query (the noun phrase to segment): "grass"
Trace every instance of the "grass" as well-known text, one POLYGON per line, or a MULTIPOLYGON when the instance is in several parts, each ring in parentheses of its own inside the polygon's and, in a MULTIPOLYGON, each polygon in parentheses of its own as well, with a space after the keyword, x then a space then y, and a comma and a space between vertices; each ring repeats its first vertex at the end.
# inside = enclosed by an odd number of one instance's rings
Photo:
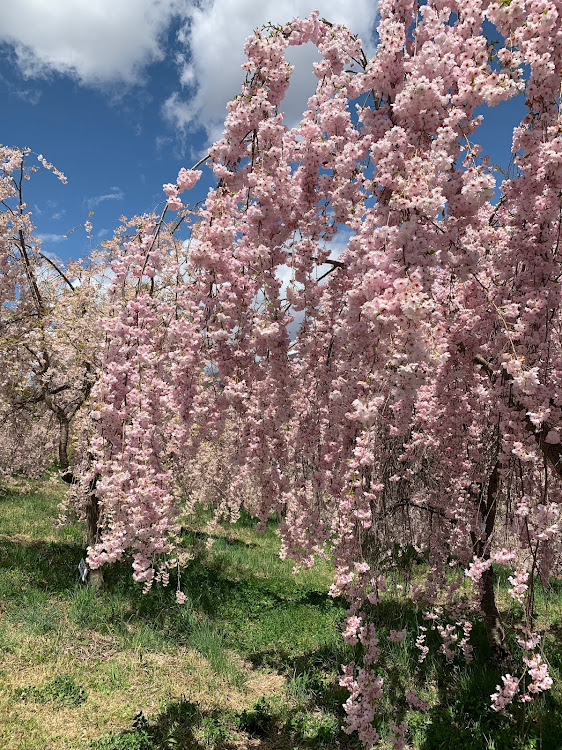
POLYGON ((76 684, 71 676, 63 674, 56 677, 52 680, 44 685, 40 686, 30 686, 17 689, 14 693, 14 698, 24 701, 29 701, 42 704, 51 703, 58 707, 71 706, 77 706, 83 703, 87 700, 87 693, 83 688, 76 684))
MULTIPOLYGON (((341 731, 347 694, 339 685, 340 665, 358 656, 339 636, 346 605, 327 596, 332 571, 327 561, 294 577, 291 564, 278 558, 279 542, 273 521, 261 536, 247 517, 215 536, 210 547, 203 516, 185 530, 185 540, 199 550, 182 575, 182 589, 189 598, 183 607, 175 603, 173 580, 169 589, 155 587, 144 597, 125 563, 108 568, 102 592, 78 583, 77 564, 84 553, 82 529, 74 525, 57 532, 53 524, 62 490, 54 482, 0 489, 0 747, 4 750, 143 750, 256 748, 286 750, 297 748, 357 749, 357 740, 341 731)), ((562 702, 559 685, 530 705, 526 714, 518 706, 508 715, 489 710, 489 697, 501 677, 491 663, 483 629, 476 621, 471 640, 476 656, 471 664, 457 660, 450 666, 432 653, 420 667, 412 636, 397 645, 387 642, 388 631, 417 623, 420 614, 402 600, 387 598, 374 614, 385 657, 386 693, 376 719, 383 735, 397 714, 409 719, 411 746, 419 750, 562 750, 562 702), (403 691, 410 686, 429 704, 428 712, 413 711, 404 703, 403 691)), ((537 603, 552 673, 562 673, 562 590, 556 582, 548 592, 539 591, 537 603)), ((498 593, 507 619, 516 615, 502 583, 498 593)), ((428 631, 428 639, 438 645, 436 633, 428 631)))

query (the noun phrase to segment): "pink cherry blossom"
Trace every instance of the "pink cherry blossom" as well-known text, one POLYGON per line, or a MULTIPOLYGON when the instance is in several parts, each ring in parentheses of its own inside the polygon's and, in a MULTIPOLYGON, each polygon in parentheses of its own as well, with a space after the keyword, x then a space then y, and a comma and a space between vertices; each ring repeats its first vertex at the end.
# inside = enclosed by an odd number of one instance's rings
MULTIPOLYGON (((91 564, 110 562, 132 550, 137 579, 148 585, 167 557, 177 556, 177 519, 204 496, 219 519, 236 519, 244 506, 264 525, 273 513, 280 517, 281 555, 306 568, 329 550, 336 568, 330 593, 349 602, 343 637, 363 648, 363 661, 343 667, 348 732, 356 731, 366 748, 380 740, 373 719, 386 686, 380 674, 386 659, 369 613, 385 597, 398 593, 396 567, 403 558, 424 560, 424 573, 398 591, 430 616, 414 635, 420 664, 429 654, 428 628, 440 639, 437 659, 471 658, 469 611, 482 610, 491 647, 507 649, 494 596, 495 564, 511 566, 510 594, 523 605, 523 623, 532 634, 533 578, 560 570, 559 506, 562 501, 562 450, 556 438, 562 425, 562 368, 559 243, 562 185, 559 90, 562 68, 562 3, 537 0, 510 2, 380 0, 379 46, 370 60, 349 29, 312 16, 255 32, 246 42, 246 78, 238 96, 228 103, 223 135, 211 148, 207 162, 215 182, 202 205, 190 211, 189 240, 181 242, 165 217, 143 217, 118 250, 103 329, 106 340, 103 372, 92 393, 99 416, 91 449, 100 478, 96 490, 102 509, 102 535, 90 551, 91 564), (523 121, 508 135, 515 168, 501 181, 478 140, 487 109, 522 93, 527 106, 523 121), (309 43, 318 49, 317 86, 299 123, 289 128, 281 108, 293 71, 284 58, 287 47, 309 43), (487 26, 496 28, 501 42, 491 46, 487 26)), ((492 698, 495 710, 505 709, 530 676, 526 697, 550 686, 545 664, 527 650, 524 675, 505 675, 492 698)), ((180 191, 191 188, 200 175, 196 165, 165 187, 168 208, 181 210, 180 191)), ((407 728, 395 723, 387 740, 404 747, 407 728)))

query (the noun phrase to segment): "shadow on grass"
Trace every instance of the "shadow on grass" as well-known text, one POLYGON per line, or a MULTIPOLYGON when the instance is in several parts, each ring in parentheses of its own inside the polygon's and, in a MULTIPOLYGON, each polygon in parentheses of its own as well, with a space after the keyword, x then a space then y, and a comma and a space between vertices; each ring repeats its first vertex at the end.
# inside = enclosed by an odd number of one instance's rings
MULTIPOLYGON (((210 536, 207 532, 187 529, 181 526, 180 533, 182 542, 188 546, 200 543, 206 543, 210 536)), ((257 542, 250 542, 229 536, 227 532, 226 536, 219 536, 213 537, 215 541, 223 542, 233 547, 237 547, 245 549, 254 549, 258 547, 257 542)))
POLYGON ((461 750, 562 750, 562 713, 559 705, 549 693, 533 698, 533 704, 525 706, 514 701, 509 708, 508 714, 495 712, 490 707, 490 696, 501 681, 499 670, 480 666, 471 669, 466 667, 455 681, 439 686, 439 704, 419 719, 425 725, 420 744, 421 750, 431 750, 450 747, 461 750))
POLYGON ((232 719, 229 715, 216 711, 206 713, 200 710, 197 705, 186 700, 170 703, 154 721, 149 722, 141 712, 136 716, 131 729, 118 734, 105 735, 91 744, 92 750, 168 750, 172 748, 187 748, 194 750, 208 750, 214 747, 227 749, 237 747, 230 739, 232 719))
POLYGON ((278 714, 266 698, 258 700, 252 709, 239 712, 214 710, 205 712, 196 704, 184 699, 169 704, 164 711, 150 721, 141 714, 137 715, 131 729, 118 734, 106 735, 91 743, 92 750, 169 750, 176 747, 192 750, 228 750, 247 746, 267 748, 267 750, 294 750, 298 748, 332 748, 342 750, 360 750, 357 741, 342 732, 336 717, 326 715, 320 718, 309 713, 300 712, 290 717, 278 714))
POLYGON ((19 491, 14 490, 4 487, 0 486, 0 503, 6 502, 7 503, 14 503, 20 500, 21 494, 19 491))
MULTIPOLYGON (((257 642, 262 652, 279 652, 279 657, 269 660, 282 668, 284 663, 299 656, 303 658, 326 643, 327 632, 333 642, 339 641, 339 625, 345 610, 324 593, 301 586, 287 573, 286 577, 266 577, 251 569, 240 570, 234 560, 204 552, 182 571, 182 588, 188 596, 187 604, 180 606, 175 601, 176 580, 172 574, 170 587, 155 586, 145 595, 141 595, 141 586, 132 580, 129 560, 104 568, 104 586, 101 592, 78 583, 77 565, 85 551, 75 544, 18 541, 0 539, 0 593, 9 619, 24 625, 29 632, 37 633, 57 629, 65 616, 75 626, 122 638, 124 647, 157 651, 176 646, 195 648, 207 657, 214 669, 240 684, 241 678, 224 652, 231 649, 252 660, 257 642)), ((222 539, 222 550, 237 549, 236 541, 222 539)))
POLYGON ((30 541, 13 541, 9 539, 0 537, 0 571, 18 571, 30 585, 46 593, 59 594, 73 589, 78 582, 78 563, 85 554, 85 548, 73 543, 30 541))
MULTIPOLYGON (((0 594, 7 614, 35 633, 53 630, 63 615, 80 627, 121 636, 124 647, 157 650, 179 645, 198 649, 209 661, 215 671, 239 679, 225 654, 231 648, 257 667, 274 669, 285 675, 291 688, 300 694, 300 707, 294 717, 282 716, 266 703, 237 716, 228 712, 205 713, 187 700, 172 704, 151 723, 140 716, 131 731, 99 741, 95 750, 158 750, 171 747, 229 748, 239 731, 263 739, 267 748, 320 747, 355 748, 354 739, 341 735, 342 705, 349 694, 337 684, 341 664, 358 659, 358 650, 343 643, 339 632, 345 613, 345 604, 278 571, 265 575, 258 569, 240 565, 230 551, 257 546, 222 537, 215 552, 203 552, 182 572, 182 587, 189 599, 183 608, 174 602, 175 580, 167 590, 156 586, 143 597, 131 577, 130 562, 124 561, 104 569, 105 587, 101 592, 77 584, 77 565, 85 550, 78 544, 16 541, 0 537, 0 594)), ((490 710, 490 696, 502 680, 499 671, 492 667, 483 624, 475 620, 471 639, 476 659, 470 664, 447 665, 441 658, 429 658, 421 667, 413 640, 389 647, 385 636, 390 628, 416 631, 420 612, 401 599, 387 599, 371 612, 384 649, 391 649, 391 667, 384 672, 386 691, 397 703, 381 708, 381 729, 407 709, 403 701, 404 681, 414 673, 437 689, 437 705, 425 713, 409 711, 408 717, 416 745, 422 750, 445 748, 472 750, 562 750, 562 708, 551 692, 533 700, 524 716, 522 706, 514 705, 509 716, 490 710)), ((562 672, 562 644, 559 640, 547 650, 553 671, 562 672)), ((428 629, 427 641, 433 655, 441 645, 438 634, 428 629)), ((547 593, 551 597, 560 596, 562 583, 556 582, 547 593)))

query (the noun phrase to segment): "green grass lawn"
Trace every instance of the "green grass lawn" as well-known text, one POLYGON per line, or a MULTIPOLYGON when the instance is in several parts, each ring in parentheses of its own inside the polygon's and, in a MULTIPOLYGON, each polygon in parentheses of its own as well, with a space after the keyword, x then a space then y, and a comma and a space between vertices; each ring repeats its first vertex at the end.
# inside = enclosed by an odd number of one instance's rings
MULTIPOLYGON (((341 730, 346 693, 338 684, 340 665, 358 657, 339 635, 346 604, 327 596, 332 571, 326 561, 294 577, 291 563, 278 559, 279 543, 273 522, 262 536, 247 517, 215 535, 209 548, 204 516, 186 529, 185 538, 197 552, 182 575, 182 589, 189 598, 183 607, 175 603, 173 579, 169 588, 154 587, 146 596, 133 580, 127 562, 107 569, 102 592, 78 583, 77 565, 83 554, 83 530, 74 524, 59 531, 53 526, 63 488, 53 482, 0 488, 0 749, 7 750, 154 750, 194 748, 278 748, 358 748, 357 741, 341 730)), ((412 747, 422 750, 560 750, 562 746, 562 702, 559 683, 524 712, 521 706, 500 716, 489 709, 489 698, 500 678, 491 664, 483 630, 476 619, 472 638, 476 659, 469 665, 459 659, 450 665, 433 655, 420 667, 411 635, 399 645, 380 638, 386 655, 385 679, 390 688, 381 706, 378 720, 382 735, 398 711, 409 720, 412 747), (406 687, 416 688, 431 707, 425 712, 408 710, 402 695, 406 687)), ((562 667, 562 592, 555 586, 538 597, 551 673, 556 679, 562 667)), ((380 634, 415 623, 421 615, 402 601, 387 599, 376 614, 380 634)), ((517 614, 499 591, 507 620, 517 614)))

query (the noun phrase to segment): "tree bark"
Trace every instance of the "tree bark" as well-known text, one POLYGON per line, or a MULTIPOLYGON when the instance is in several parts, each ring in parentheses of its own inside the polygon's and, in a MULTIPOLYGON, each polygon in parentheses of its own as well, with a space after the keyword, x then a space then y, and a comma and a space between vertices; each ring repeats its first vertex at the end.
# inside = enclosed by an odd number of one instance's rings
MULTIPOLYGON (((500 663, 509 657, 509 651, 506 644, 505 633, 501 620, 500 614, 495 601, 494 581, 495 577, 492 565, 483 574, 481 582, 481 591, 480 608, 483 615, 488 640, 494 661, 500 663)), ((482 490, 479 507, 480 514, 484 527, 484 538, 477 541, 475 552, 483 561, 490 561, 490 544, 495 525, 497 510, 497 503, 499 488, 499 466, 496 462, 490 476, 486 493, 482 490)))
POLYGON ((58 451, 59 463, 63 480, 69 484, 74 484, 74 479, 70 467, 70 462, 68 454, 69 428, 69 422, 61 415, 57 415, 59 423, 59 438, 58 451))
POLYGON ((495 577, 493 568, 491 566, 483 575, 481 583, 481 596, 480 605, 484 620, 488 642, 490 646, 493 660, 498 664, 504 662, 510 655, 506 644, 505 633, 501 620, 500 614, 497 608, 495 600, 494 581, 495 577))
MULTIPOLYGON (((99 505, 97 497, 95 493, 95 480, 89 492, 86 508, 87 547, 93 547, 99 540, 99 505)), ((103 576, 101 568, 89 570, 88 579, 88 583, 97 589, 103 587, 103 576)))
MULTIPOLYGON (((74 484, 78 482, 72 471, 68 453, 69 431, 69 421, 64 415, 59 413, 58 417, 59 425, 59 440, 58 453, 62 479, 68 484, 74 484)), ((85 510, 87 545, 89 547, 94 546, 99 540, 99 504, 95 492, 96 478, 90 484, 85 510)), ((103 575, 101 569, 89 570, 87 581, 90 585, 100 589, 103 585, 103 575)))

